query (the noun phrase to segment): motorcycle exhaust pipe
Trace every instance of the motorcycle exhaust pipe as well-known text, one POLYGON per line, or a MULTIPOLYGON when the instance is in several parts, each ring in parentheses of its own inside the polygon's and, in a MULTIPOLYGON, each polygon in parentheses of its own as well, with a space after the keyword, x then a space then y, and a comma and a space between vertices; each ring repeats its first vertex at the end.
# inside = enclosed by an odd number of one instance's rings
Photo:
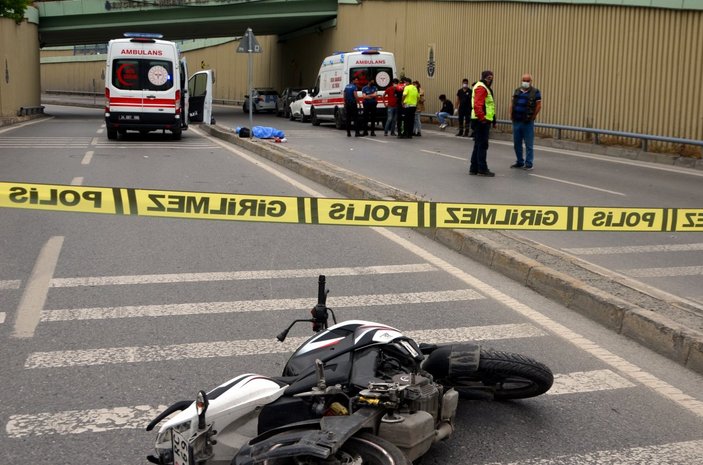
POLYGON ((437 428, 435 437, 433 443, 437 443, 446 439, 453 434, 454 429, 451 423, 447 422, 441 422, 438 428, 437 428))

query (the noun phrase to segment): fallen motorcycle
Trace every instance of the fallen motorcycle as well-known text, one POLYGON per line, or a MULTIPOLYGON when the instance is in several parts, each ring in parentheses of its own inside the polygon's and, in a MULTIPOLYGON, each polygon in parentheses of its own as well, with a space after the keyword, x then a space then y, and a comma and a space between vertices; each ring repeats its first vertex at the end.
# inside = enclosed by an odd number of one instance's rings
POLYGON ((337 324, 334 312, 326 306, 325 276, 319 276, 318 301, 309 319, 294 320, 277 338, 283 342, 292 326, 301 322, 311 322, 315 334, 295 351, 278 377, 250 374, 239 375, 208 392, 200 391, 195 400, 175 402, 146 426, 149 432, 168 417, 159 430, 155 444, 156 454, 148 457, 149 462, 164 465, 220 464, 247 465, 251 464, 406 465, 424 455, 434 443, 448 438, 453 432, 453 423, 460 397, 491 400, 521 399, 540 395, 549 390, 554 377, 548 367, 524 355, 482 349, 478 344, 469 343, 438 345, 417 343, 394 328, 373 322, 353 320, 337 324), (330 313, 335 324, 327 327, 330 313))

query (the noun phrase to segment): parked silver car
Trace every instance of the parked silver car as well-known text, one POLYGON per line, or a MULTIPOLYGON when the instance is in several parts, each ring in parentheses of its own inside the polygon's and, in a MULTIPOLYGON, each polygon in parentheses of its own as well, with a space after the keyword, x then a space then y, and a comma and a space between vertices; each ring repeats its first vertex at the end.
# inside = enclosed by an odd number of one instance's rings
MULTIPOLYGON (((270 89, 254 89, 252 93, 253 101, 254 102, 253 109, 254 113, 265 111, 275 112, 279 95, 277 91, 270 89)), ((244 98, 243 111, 248 114, 249 111, 249 95, 247 94, 244 98)))

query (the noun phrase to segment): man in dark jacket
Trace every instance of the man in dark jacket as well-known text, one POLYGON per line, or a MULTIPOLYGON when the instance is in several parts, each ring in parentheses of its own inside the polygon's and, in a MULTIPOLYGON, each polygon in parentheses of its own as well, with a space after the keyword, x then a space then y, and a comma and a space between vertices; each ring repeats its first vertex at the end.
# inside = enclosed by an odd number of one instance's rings
POLYGON ((346 123, 347 137, 351 137, 351 127, 353 122, 356 138, 361 135, 359 131, 358 110, 357 92, 358 88, 358 78, 356 76, 344 89, 344 104, 346 123))

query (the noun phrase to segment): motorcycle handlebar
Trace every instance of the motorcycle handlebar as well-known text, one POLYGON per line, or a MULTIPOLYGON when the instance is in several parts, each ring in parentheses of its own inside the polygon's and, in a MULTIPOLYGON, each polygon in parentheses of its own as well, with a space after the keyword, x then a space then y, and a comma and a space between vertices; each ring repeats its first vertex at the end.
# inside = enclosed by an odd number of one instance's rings
POLYGON ((323 275, 319 275, 318 286, 318 299, 317 306, 326 306, 326 300, 327 292, 325 288, 326 281, 326 277, 323 275))

